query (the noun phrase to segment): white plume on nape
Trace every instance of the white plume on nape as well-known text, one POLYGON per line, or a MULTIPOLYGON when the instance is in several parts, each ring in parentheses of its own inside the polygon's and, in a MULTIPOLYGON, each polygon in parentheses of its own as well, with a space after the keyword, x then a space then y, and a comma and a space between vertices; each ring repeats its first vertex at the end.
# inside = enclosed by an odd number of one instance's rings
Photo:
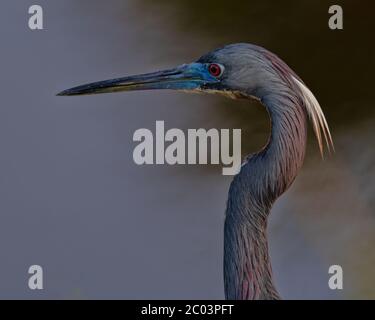
POLYGON ((299 80, 292 76, 293 79, 301 91, 305 106, 310 119, 312 123, 314 132, 318 141, 320 151, 322 156, 324 151, 323 144, 323 140, 322 133, 323 135, 329 152, 334 151, 334 146, 330 131, 326 119, 322 110, 319 103, 309 88, 299 80))

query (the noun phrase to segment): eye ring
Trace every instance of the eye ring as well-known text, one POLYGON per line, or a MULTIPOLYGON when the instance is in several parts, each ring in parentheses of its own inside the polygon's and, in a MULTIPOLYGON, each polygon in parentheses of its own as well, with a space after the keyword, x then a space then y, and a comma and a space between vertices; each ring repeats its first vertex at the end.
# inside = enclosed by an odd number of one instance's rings
POLYGON ((216 63, 212 63, 210 64, 209 64, 207 68, 208 68, 209 73, 213 76, 217 78, 221 76, 224 70, 224 67, 216 63))

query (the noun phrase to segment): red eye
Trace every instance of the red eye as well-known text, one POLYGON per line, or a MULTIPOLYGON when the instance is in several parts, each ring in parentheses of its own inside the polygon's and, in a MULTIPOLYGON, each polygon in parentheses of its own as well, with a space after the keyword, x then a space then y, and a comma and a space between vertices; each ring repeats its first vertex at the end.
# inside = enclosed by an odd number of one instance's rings
POLYGON ((213 63, 208 66, 208 70, 212 76, 217 77, 219 77, 222 73, 222 69, 220 65, 213 63))

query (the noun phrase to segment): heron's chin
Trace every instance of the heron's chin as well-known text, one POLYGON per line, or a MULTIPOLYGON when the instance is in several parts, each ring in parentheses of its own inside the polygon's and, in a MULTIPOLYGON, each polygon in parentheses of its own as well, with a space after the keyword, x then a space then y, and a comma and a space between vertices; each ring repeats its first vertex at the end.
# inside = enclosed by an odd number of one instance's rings
MULTIPOLYGON (((191 89, 185 89, 179 90, 180 92, 191 93, 197 93, 201 94, 203 93, 210 94, 221 95, 227 98, 234 99, 249 98, 249 96, 244 95, 242 92, 238 91, 214 89, 212 88, 207 88, 197 87, 199 88, 191 89)), ((259 100, 259 98, 250 96, 252 97, 251 98, 258 100, 259 100)))

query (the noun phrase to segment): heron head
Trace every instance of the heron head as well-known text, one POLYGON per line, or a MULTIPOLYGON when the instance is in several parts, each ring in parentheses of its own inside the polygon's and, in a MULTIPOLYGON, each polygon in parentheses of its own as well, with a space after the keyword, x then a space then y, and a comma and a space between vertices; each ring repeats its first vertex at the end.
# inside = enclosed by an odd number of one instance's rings
POLYGON ((259 73, 264 71, 259 63, 260 59, 260 55, 258 51, 259 47, 248 44, 235 44, 223 47, 210 52, 200 58, 195 62, 178 66, 172 69, 102 81, 87 84, 79 86, 61 92, 57 95, 64 96, 83 95, 127 91, 157 89, 167 89, 197 92, 221 93, 226 95, 233 96, 239 93, 248 93, 254 96, 254 90, 261 79, 259 73))
POLYGON ((310 118, 322 152, 322 132, 328 145, 333 145, 332 140, 326 120, 318 102, 312 93, 302 81, 292 70, 289 66, 274 54, 263 48, 255 45, 244 43, 226 45, 202 56, 195 62, 178 66, 172 69, 96 82, 78 86, 61 92, 57 95, 66 96, 83 95, 126 91, 159 89, 168 89, 195 92, 219 93, 233 98, 244 97, 251 97, 260 100, 270 109, 276 104, 268 102, 277 100, 281 102, 277 108, 282 108, 287 112, 288 107, 291 103, 300 104, 310 118))

